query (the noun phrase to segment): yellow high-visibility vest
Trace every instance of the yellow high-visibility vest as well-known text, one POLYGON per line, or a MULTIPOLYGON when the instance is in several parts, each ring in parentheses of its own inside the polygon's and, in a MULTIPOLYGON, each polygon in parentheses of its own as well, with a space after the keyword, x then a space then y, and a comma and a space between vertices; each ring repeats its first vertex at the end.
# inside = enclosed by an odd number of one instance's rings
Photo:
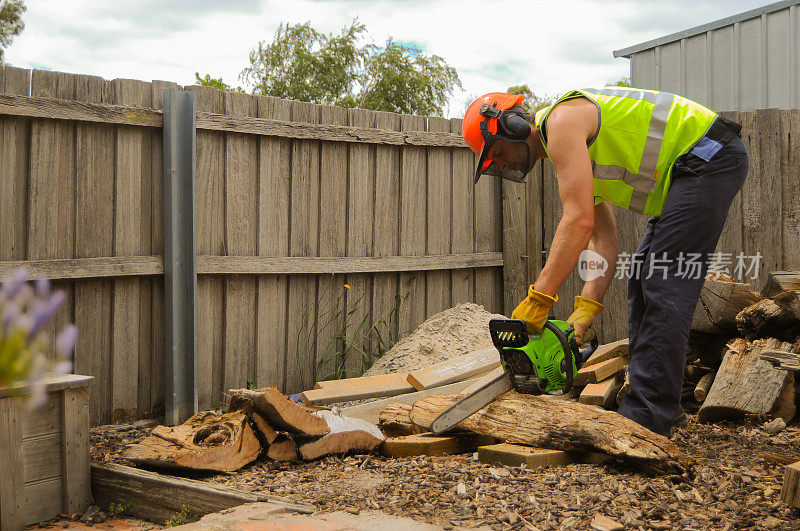
POLYGON ((607 87, 600 89, 571 90, 550 106, 536 113, 535 124, 547 152, 546 120, 555 106, 564 101, 584 96, 598 107, 598 129, 587 145, 592 164, 595 204, 606 201, 639 213, 655 216, 660 215, 671 181, 671 167, 679 156, 686 152, 704 136, 717 116, 713 111, 689 99, 666 92, 622 87, 607 87))

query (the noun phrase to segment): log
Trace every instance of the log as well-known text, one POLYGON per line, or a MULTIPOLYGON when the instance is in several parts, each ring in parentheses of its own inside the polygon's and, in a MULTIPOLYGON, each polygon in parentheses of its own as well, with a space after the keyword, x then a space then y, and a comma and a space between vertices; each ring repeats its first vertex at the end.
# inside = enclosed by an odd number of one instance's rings
POLYGON ((300 457, 298 452, 296 443, 287 434, 278 434, 275 440, 269 446, 267 450, 267 456, 274 461, 290 461, 299 460, 300 457))
POLYGON ((390 437, 397 437, 422 433, 423 429, 410 422, 410 414, 412 406, 408 404, 393 404, 380 412, 378 424, 385 436, 390 437))
POLYGON ((302 392, 301 399, 303 403, 309 405, 320 405, 329 404, 380 397, 387 397, 414 392, 415 388, 407 381, 408 373, 391 373, 378 375, 327 381, 317 383, 318 389, 302 392))
POLYGON ((730 344, 706 398, 698 413, 698 420, 702 422, 711 422, 725 419, 740 418, 746 415, 766 415, 773 411, 789 377, 789 373, 775 368, 769 362, 759 359, 763 350, 782 350, 784 346, 791 346, 773 338, 757 340, 751 343, 741 338, 737 338, 730 344))
POLYGON ((483 350, 452 358, 425 368, 411 372, 406 379, 418 391, 429 389, 465 380, 489 371, 500 365, 500 357, 497 349, 493 347, 483 350))
POLYGON ((714 373, 709 372, 702 376, 695 387, 693 394, 696 401, 701 404, 704 402, 714 380, 714 373))
POLYGON ((761 291, 762 296, 766 298, 771 297, 785 290, 800 290, 800 271, 770 271, 767 281, 761 291))
POLYGON ((481 446, 494 443, 495 438, 468 432, 444 436, 438 436, 428 433, 403 436, 386 439, 381 448, 383 455, 389 457, 405 457, 425 455, 429 456, 442 455, 448 455, 474 452, 481 446))
POLYGON ((691 330, 718 335, 731 335, 736 333, 736 315, 743 309, 760 300, 763 295, 751 290, 750 284, 736 282, 731 278, 724 275, 708 275, 705 279, 692 321, 691 330))
POLYGON ((342 454, 355 451, 360 452, 371 452, 386 439, 376 425, 360 419, 345 417, 330 411, 320 411, 315 414, 325 421, 330 431, 319 439, 303 444, 298 444, 298 449, 303 459, 310 460, 329 454, 342 454))
POLYGON ((609 407, 615 401, 617 393, 621 387, 623 382, 623 377, 619 374, 615 374, 610 378, 601 382, 586 385, 579 397, 579 402, 588 405, 595 405, 603 407, 609 407))
POLYGON ((324 419, 303 406, 290 400, 274 387, 257 390, 243 389, 233 389, 229 391, 231 398, 229 409, 241 409, 246 410, 250 407, 268 422, 270 426, 279 431, 314 436, 324 435, 330 431, 324 419))
POLYGON ((608 455, 595 452, 586 453, 576 452, 567 452, 559 450, 552 450, 506 443, 501 443, 478 447, 478 460, 483 463, 492 464, 501 464, 516 467, 524 464, 528 468, 536 468, 542 466, 556 466, 574 463, 583 463, 598 464, 610 459, 608 455))
MULTIPOLYGON (((514 391, 510 391, 460 423, 459 428, 494 437, 504 442, 567 451, 601 451, 615 457, 630 460, 649 469, 664 472, 685 471, 692 463, 673 442, 614 412, 570 401, 554 399, 545 395, 521 395, 514 391)), ((412 422, 420 426, 429 425, 435 417, 457 400, 458 395, 429 397, 414 404, 411 415, 412 422)))
POLYGON ((314 512, 314 507, 270 496, 232 488, 208 482, 170 476, 117 464, 91 461, 91 486, 94 503, 104 510, 108 509, 112 503, 125 507, 124 514, 143 519, 162 523, 180 511, 183 505, 189 506, 192 514, 198 516, 216 512, 240 505, 259 501, 272 503, 283 508, 287 511, 305 514, 314 512))
POLYGON ((786 504, 795 507, 800 507, 800 461, 789 465, 784 468, 784 476, 781 491, 781 501, 786 504))
POLYGON ((628 356, 628 337, 614 342, 598 346, 597 350, 583 363, 582 367, 587 367, 609 359, 628 356))
POLYGON ((260 442, 248 423, 246 411, 232 411, 222 414, 211 411, 206 411, 195 415, 182 424, 175 427, 157 426, 145 440, 126 449, 121 456, 137 463, 161 467, 224 471, 228 472, 237 470, 255 460, 261 451, 260 442))
POLYGON ((598 383, 623 370, 627 364, 627 359, 623 357, 617 357, 602 361, 590 366, 581 368, 575 375, 573 382, 574 385, 584 385, 590 383, 598 383))
POLYGON ((795 340, 800 331, 800 298, 797 291, 784 291, 772 297, 764 299, 743 309, 736 317, 736 322, 739 332, 749 340, 770 337, 791 341, 795 340))

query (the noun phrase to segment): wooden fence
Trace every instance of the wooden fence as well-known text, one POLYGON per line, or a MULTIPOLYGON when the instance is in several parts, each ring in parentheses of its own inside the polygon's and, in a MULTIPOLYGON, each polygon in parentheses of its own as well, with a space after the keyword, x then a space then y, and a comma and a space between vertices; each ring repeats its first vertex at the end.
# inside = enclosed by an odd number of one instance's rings
MULTIPOLYGON (((755 111, 722 113, 725 117, 743 125, 742 138, 749 152, 750 168, 744 187, 734 200, 716 252, 731 253, 733 272, 739 252, 746 257, 761 254, 757 279, 749 280, 755 289, 760 289, 770 271, 800 268, 800 110, 763 109, 755 111)), ((554 168, 550 163, 538 164, 525 186, 503 183, 503 211, 505 311, 510 312, 538 275, 560 219, 561 207, 554 168)), ((595 327, 602 342, 628 337, 626 280, 614 278, 604 301, 606 307, 595 327)), ((615 207, 620 253, 634 253, 644 233, 647 218, 624 209, 615 207)), ((575 270, 559 291, 559 300, 552 314, 564 319, 571 313, 574 296, 580 294, 582 282, 575 270)))
MULTIPOLYGON (((229 387, 274 385, 294 393, 333 373, 338 363, 349 372, 363 367, 359 349, 376 349, 378 337, 356 329, 380 321, 381 338, 402 336, 432 314, 464 301, 476 301, 492 311, 502 311, 502 216, 500 184, 489 178, 472 188, 474 157, 460 138, 460 121, 339 108, 186 86, 197 93, 197 384, 200 408, 212 407, 229 387), (332 346, 342 347, 343 307, 355 349, 346 360, 331 360, 332 346)), ((5 67, 0 68, 0 274, 22 265, 50 276, 68 297, 57 323, 75 322, 80 330, 74 372, 95 376, 90 407, 94 424, 153 414, 163 408, 165 370, 163 264, 164 205, 161 114, 163 89, 180 87, 164 81, 146 82, 5 67)))

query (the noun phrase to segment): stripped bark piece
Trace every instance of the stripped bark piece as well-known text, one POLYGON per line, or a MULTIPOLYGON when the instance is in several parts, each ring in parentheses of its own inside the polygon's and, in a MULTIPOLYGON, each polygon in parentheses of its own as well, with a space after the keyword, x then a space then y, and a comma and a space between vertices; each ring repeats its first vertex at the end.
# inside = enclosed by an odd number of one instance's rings
POLYGON ((330 411, 321 411, 314 413, 325 421, 330 428, 330 432, 322 437, 313 441, 299 445, 299 451, 303 459, 310 460, 325 455, 347 453, 353 451, 370 452, 383 442, 385 438, 376 425, 366 421, 342 416, 330 411))
POLYGON ((263 417, 271 427, 276 430, 307 435, 324 435, 330 431, 324 419, 316 415, 305 407, 290 400, 274 387, 260 390, 236 389, 229 391, 231 398, 231 407, 243 400, 247 400, 252 404, 254 411, 263 417))

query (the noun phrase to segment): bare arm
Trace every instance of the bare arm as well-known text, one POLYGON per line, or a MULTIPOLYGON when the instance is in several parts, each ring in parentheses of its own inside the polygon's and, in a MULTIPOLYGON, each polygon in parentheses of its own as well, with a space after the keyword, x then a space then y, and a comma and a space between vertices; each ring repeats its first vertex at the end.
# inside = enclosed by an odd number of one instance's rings
POLYGON ((586 282, 580 295, 601 303, 615 274, 618 249, 617 233, 614 215, 611 204, 606 201, 594 207, 594 227, 589 242, 588 248, 600 254, 608 263, 608 267, 603 276, 586 282))
MULTIPOLYGON (((556 169, 560 197, 563 208, 563 214, 555 233, 548 259, 535 284, 535 290, 548 295, 553 296, 568 277, 577 264, 580 253, 587 248, 595 224, 594 201, 591 162, 586 144, 587 135, 596 128, 596 117, 594 124, 590 123, 584 108, 572 106, 567 102, 554 109, 548 121, 549 138, 548 143, 549 152, 556 169)), ((595 113, 593 108, 589 111, 595 113)))

